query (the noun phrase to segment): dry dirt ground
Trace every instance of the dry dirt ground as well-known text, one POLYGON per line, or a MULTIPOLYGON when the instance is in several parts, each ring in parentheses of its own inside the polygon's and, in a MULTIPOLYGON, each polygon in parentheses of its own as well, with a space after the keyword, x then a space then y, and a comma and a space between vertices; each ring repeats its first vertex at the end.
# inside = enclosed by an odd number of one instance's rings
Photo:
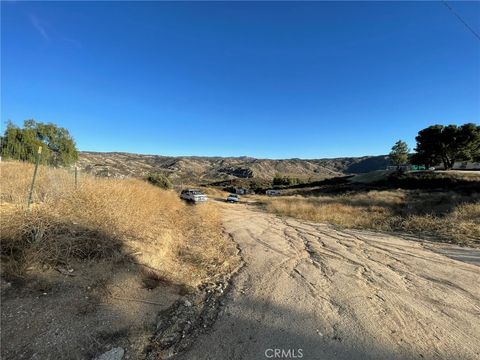
MULTIPOLYGON (((239 245, 245 265, 235 279, 219 317, 211 330, 200 336, 189 350, 176 357, 180 359, 257 359, 280 358, 326 359, 480 359, 480 266, 456 260, 445 256, 450 250, 443 245, 437 251, 435 244, 404 239, 396 236, 364 231, 339 230, 327 225, 282 218, 255 210, 251 205, 239 204, 222 205, 226 230, 239 245)), ((478 252, 472 249, 466 258, 478 262, 478 252)), ((453 251, 451 256, 462 258, 466 254, 453 251)))
POLYGON ((218 203, 225 230, 238 245, 245 264, 234 277, 229 290, 224 295, 222 286, 218 284, 220 298, 211 297, 204 305, 182 305, 185 297, 180 290, 170 286, 160 286, 150 291, 143 286, 135 264, 122 264, 72 265, 74 277, 49 269, 31 269, 32 276, 25 285, 15 286, 2 282, 1 327, 2 359, 91 359, 110 348, 119 346, 125 349, 125 359, 143 359, 152 333, 160 344, 167 343, 165 352, 150 352, 148 357, 156 360, 172 356, 177 359, 267 359, 271 358, 334 359, 480 359, 480 251, 409 239, 373 232, 336 229, 330 226, 285 218, 259 211, 254 205, 218 203), (187 330, 187 324, 201 330, 187 330), (188 349, 175 356, 176 349, 188 349))
POLYGON ((144 349, 148 345, 151 334, 155 331, 158 312, 168 308, 181 296, 177 287, 161 285, 151 290, 144 287, 137 267, 133 264, 119 264, 105 263, 87 264, 77 263, 64 271, 73 270, 71 276, 63 274, 54 269, 31 269, 32 275, 22 284, 8 283, 2 280, 1 324, 1 359, 8 360, 26 359, 45 360, 70 360, 91 359, 113 347, 119 346, 126 350, 124 359, 140 359, 144 357, 144 349))

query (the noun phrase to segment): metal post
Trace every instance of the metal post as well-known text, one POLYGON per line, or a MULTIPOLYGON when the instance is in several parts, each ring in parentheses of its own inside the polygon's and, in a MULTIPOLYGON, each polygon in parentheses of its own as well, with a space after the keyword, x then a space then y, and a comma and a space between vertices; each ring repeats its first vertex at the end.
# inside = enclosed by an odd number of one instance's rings
POLYGON ((28 207, 29 209, 32 202, 33 191, 37 173, 38 168, 41 154, 42 150, 42 148, 43 147, 39 146, 37 154, 36 162, 33 176, 29 194, 28 201, 28 207))
POLYGON ((78 184, 78 168, 76 164, 75 166, 75 188, 77 188, 78 184))

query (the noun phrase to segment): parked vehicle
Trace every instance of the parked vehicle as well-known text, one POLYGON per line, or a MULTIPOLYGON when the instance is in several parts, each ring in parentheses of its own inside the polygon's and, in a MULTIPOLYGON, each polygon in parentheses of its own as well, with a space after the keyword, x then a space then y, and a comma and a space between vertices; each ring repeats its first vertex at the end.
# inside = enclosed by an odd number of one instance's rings
POLYGON ((180 198, 181 198, 187 201, 189 201, 195 203, 206 202, 208 199, 207 195, 204 194, 200 191, 196 189, 186 189, 181 191, 180 198))
POLYGON ((232 203, 238 203, 240 201, 240 197, 236 194, 229 194, 226 200, 227 202, 232 203))
POLYGON ((271 189, 270 190, 266 190, 266 195, 271 196, 279 196, 281 194, 279 190, 275 190, 271 189))

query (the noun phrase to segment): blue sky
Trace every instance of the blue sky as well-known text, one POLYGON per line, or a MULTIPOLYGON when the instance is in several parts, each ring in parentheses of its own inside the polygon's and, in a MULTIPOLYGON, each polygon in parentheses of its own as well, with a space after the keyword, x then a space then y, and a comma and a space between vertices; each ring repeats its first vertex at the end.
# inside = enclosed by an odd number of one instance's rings
MULTIPOLYGON (((29 118, 44 122, 54 122, 69 129, 81 150, 118 151, 169 155, 248 156, 275 158, 313 158, 385 154, 396 140, 404 139, 413 147, 415 134, 427 125, 471 122, 480 123, 480 41, 440 2, 278 2, 176 2, 1 2, 1 128, 9 119, 18 124, 29 118)), ((480 32, 480 2, 450 2, 475 31, 480 32)))

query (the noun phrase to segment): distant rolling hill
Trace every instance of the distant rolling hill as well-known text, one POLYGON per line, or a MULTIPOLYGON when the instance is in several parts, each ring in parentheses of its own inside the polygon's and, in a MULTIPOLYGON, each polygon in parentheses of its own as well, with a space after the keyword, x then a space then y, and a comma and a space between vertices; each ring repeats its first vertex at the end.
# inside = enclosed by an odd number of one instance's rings
POLYGON ((302 159, 285 159, 281 160, 261 159, 246 157, 199 157, 185 156, 175 157, 155 155, 149 155, 115 152, 81 152, 78 163, 81 170, 98 176, 115 177, 142 177, 152 172, 163 172, 174 182, 206 182, 237 179, 271 179, 277 174, 314 180, 329 178, 346 174, 362 173, 385 168, 388 164, 388 156, 372 156, 306 160, 302 159))

